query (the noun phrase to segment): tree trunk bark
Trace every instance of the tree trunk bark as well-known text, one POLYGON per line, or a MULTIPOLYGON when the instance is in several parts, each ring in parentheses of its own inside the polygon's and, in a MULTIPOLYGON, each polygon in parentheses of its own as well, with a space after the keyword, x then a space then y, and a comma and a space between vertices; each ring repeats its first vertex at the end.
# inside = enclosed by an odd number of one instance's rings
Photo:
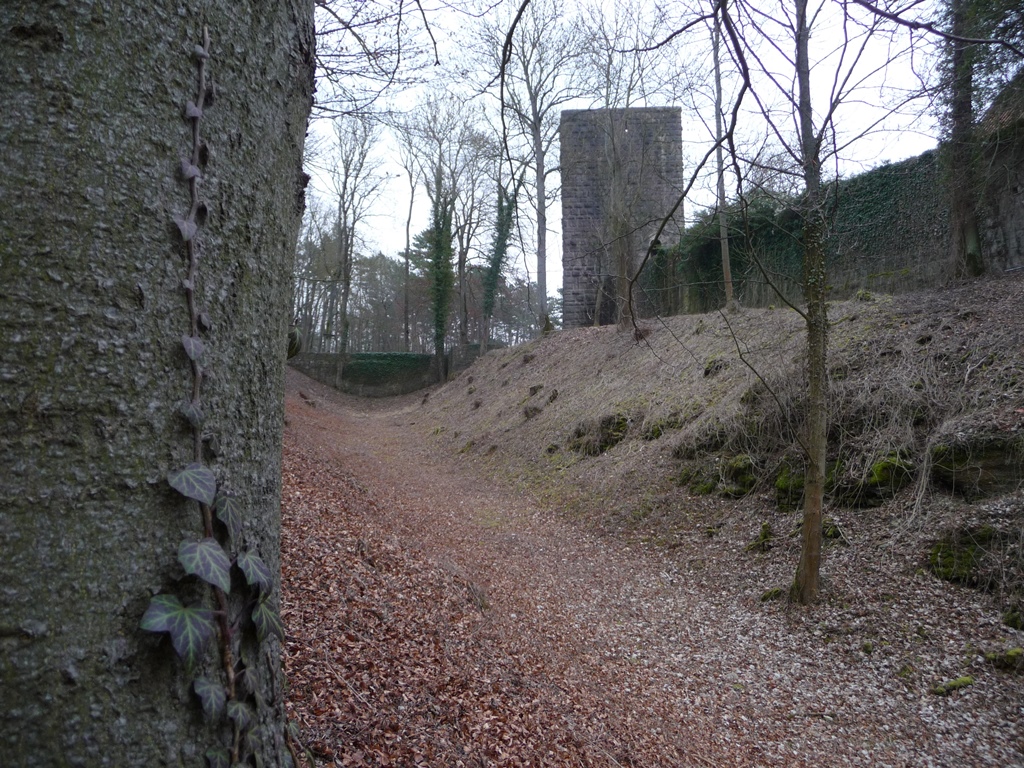
POLYGON ((824 232, 821 193, 819 148, 813 125, 808 47, 810 31, 807 16, 807 0, 797 0, 797 36, 796 71, 799 92, 798 101, 801 153, 805 186, 805 207, 803 211, 804 285, 806 308, 808 367, 807 459, 801 555, 791 593, 792 599, 803 604, 816 602, 819 590, 823 507, 827 437, 827 404, 828 392, 826 362, 828 322, 827 315, 827 277, 824 245, 822 240, 824 232))
MULTIPOLYGON (((293 261, 303 201, 302 151, 313 86, 312 0, 240 6, 227 0, 190 4, 160 0, 70 3, 0 3, 0 100, 5 105, 0 117, 0 338, 0 476, 4 500, 0 508, 0 760, 4 766, 206 766, 205 751, 231 739, 229 726, 204 719, 190 680, 165 634, 142 631, 139 623, 154 593, 169 593, 210 605, 210 590, 184 574, 177 557, 179 543, 204 536, 199 505, 171 489, 167 476, 191 462, 198 446, 221 488, 233 489, 244 513, 242 537, 273 574, 272 603, 279 603, 280 458, 283 421, 283 377, 293 261), (198 276, 186 292, 190 258, 175 218, 188 216, 192 199, 183 161, 195 148, 185 103, 197 98, 197 47, 206 25, 211 37, 207 68, 218 89, 202 118, 198 276), (195 316, 186 299, 194 291, 204 352, 202 443, 179 409, 193 397, 194 374, 182 340, 195 316)), ((287 764, 280 642, 273 636, 261 642, 244 626, 238 658, 262 704, 255 708, 259 755, 266 766, 287 764)), ((198 670, 208 676, 223 675, 217 651, 212 648, 198 670)))
POLYGON ((716 151, 718 210, 720 233, 720 244, 726 308, 733 305, 733 288, 726 207, 725 180, 723 150, 721 143, 723 139, 722 98, 723 99, 720 60, 720 44, 721 26, 720 17, 716 14, 713 38, 713 50, 716 106, 715 111, 717 147, 716 151))
POLYGON ((533 136, 534 151, 536 166, 537 220, 537 275, 538 297, 538 329, 543 330, 548 320, 548 310, 546 288, 546 245, 547 237, 546 182, 545 156, 540 121, 535 109, 533 136))
MULTIPOLYGON (((976 211, 977 203, 977 173, 975 159, 973 95, 973 79, 974 65, 973 44, 955 41, 952 45, 951 131, 950 140, 950 232, 953 257, 953 274, 955 278, 978 277, 984 270, 976 211)), ((967 15, 967 0, 952 0, 953 34, 960 36, 971 36, 967 15)))
POLYGON ((411 245, 410 232, 415 193, 415 185, 412 171, 409 171, 410 195, 410 200, 405 229, 404 271, 403 292, 403 351, 410 352, 410 311, 409 307, 410 295, 410 249, 411 245))

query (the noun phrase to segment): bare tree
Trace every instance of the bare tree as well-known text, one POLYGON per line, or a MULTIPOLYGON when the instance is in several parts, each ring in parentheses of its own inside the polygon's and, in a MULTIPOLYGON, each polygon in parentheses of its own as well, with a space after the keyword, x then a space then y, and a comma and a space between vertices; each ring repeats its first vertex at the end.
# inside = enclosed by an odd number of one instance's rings
POLYGON ((571 19, 567 19, 561 0, 526 0, 514 20, 499 20, 487 25, 481 34, 480 45, 492 71, 502 73, 490 83, 490 90, 501 97, 503 114, 509 115, 512 135, 506 140, 522 142, 533 171, 529 200, 535 212, 539 328, 546 327, 548 320, 547 283, 547 214, 549 199, 548 176, 553 170, 548 167, 548 159, 558 138, 559 108, 580 95, 580 86, 577 81, 578 67, 583 51, 581 34, 571 19))
POLYGON ((472 124, 466 124, 459 136, 460 147, 453 215, 453 228, 459 300, 458 317, 459 346, 465 347, 469 345, 468 310, 470 286, 467 276, 470 252, 477 245, 483 223, 493 207, 489 185, 491 168, 500 161, 500 154, 496 143, 472 124))
POLYGON ((343 361, 348 349, 348 333, 349 329, 348 306, 351 289, 352 271, 357 239, 357 227, 364 223, 367 215, 382 192, 385 178, 380 172, 381 161, 371 155, 380 132, 368 116, 335 117, 334 128, 336 143, 335 165, 331 171, 331 184, 336 206, 336 241, 337 247, 336 278, 340 296, 337 307, 338 341, 336 351, 338 355, 337 380, 340 384, 343 361))
POLYGON ((734 131, 745 103, 753 102, 753 109, 778 147, 782 147, 802 180, 801 204, 804 306, 799 309, 807 328, 807 410, 802 444, 806 459, 802 552, 791 595, 794 600, 805 603, 816 601, 820 583, 821 527, 824 498, 828 421, 827 345, 828 337, 826 252, 828 235, 825 187, 821 170, 892 113, 882 109, 866 126, 861 119, 856 130, 843 132, 839 116, 849 109, 861 89, 879 82, 899 47, 881 17, 865 13, 855 16, 820 0, 797 0, 793 12, 783 4, 767 9, 742 0, 717 0, 715 7, 724 31, 726 46, 742 80, 726 131, 718 130, 717 146, 728 145, 735 170, 743 160, 737 151, 734 131), (885 59, 874 58, 869 53, 876 37, 888 33, 885 59), (813 32, 829 23, 833 38, 812 44, 813 32), (819 85, 812 90, 812 76, 819 85))
MULTIPOLYGON (((725 299, 727 307, 731 306, 734 300, 729 247, 728 220, 725 178, 723 120, 722 108, 723 102, 723 88, 721 68, 721 16, 716 13, 713 28, 713 48, 715 103, 715 127, 717 194, 717 213, 719 220, 719 229, 725 299)), ((722 7, 725 8, 726 0, 722 0, 722 7)))
POLYGON ((609 8, 592 6, 584 13, 580 23, 584 42, 580 75, 582 94, 596 106, 604 108, 621 108, 649 105, 657 101, 663 103, 669 92, 666 87, 678 73, 675 61, 676 47, 671 45, 656 46, 656 25, 637 0, 617 3, 609 8))
POLYGON ((409 189, 409 203, 405 226, 405 246, 403 254, 404 265, 403 310, 403 329, 404 351, 410 352, 410 296, 409 287, 410 283, 411 233, 411 225, 414 207, 418 176, 417 166, 413 152, 412 147, 403 140, 400 151, 400 161, 408 179, 409 189))
POLYGON ((421 80, 424 70, 438 62, 437 46, 428 16, 420 2, 409 3, 398 0, 316 0, 316 57, 318 88, 316 114, 327 117, 358 114, 377 109, 383 96, 421 80))

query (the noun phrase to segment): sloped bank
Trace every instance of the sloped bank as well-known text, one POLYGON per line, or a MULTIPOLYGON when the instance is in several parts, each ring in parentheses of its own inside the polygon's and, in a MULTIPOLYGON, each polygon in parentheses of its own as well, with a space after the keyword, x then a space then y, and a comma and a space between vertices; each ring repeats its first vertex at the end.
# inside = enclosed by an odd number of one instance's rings
MULTIPOLYGON (((641 334, 606 328, 573 329, 512 349, 492 352, 429 397, 423 406, 445 447, 529 488, 571 514, 670 548, 693 533, 714 536, 727 527, 754 537, 764 522, 787 535, 798 525, 803 463, 800 442, 803 426, 803 319, 792 309, 776 309, 677 317, 647 322, 641 334)), ((911 550, 922 567, 933 567, 935 546, 964 538, 963 532, 989 525, 1001 546, 986 549, 977 567, 1000 578, 980 578, 1010 610, 1020 604, 1024 587, 1024 554, 1019 538, 1024 512, 1024 275, 1009 274, 956 288, 895 297, 867 295, 833 305, 829 365, 831 377, 829 512, 840 533, 854 524, 883 526, 877 533, 884 546, 911 550)))

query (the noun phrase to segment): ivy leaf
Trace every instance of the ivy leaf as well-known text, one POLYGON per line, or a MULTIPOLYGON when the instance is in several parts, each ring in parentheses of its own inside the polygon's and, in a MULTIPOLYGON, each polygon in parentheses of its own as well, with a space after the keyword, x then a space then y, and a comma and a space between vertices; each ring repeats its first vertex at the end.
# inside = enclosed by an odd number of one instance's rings
POLYGON ((256 605, 252 613, 252 619, 257 629, 258 639, 261 644, 271 633, 283 642, 285 634, 278 612, 270 604, 269 598, 264 596, 256 605))
POLYGON ((204 419, 204 414, 200 405, 196 402, 191 402, 183 403, 180 410, 182 414, 194 429, 200 427, 204 419))
POLYGON ((198 336, 182 335, 182 344, 189 359, 196 362, 200 361, 204 352, 204 345, 202 341, 198 336))
POLYGON ((174 472, 170 472, 167 477, 169 483, 173 488, 186 497, 207 505, 212 504, 216 494, 216 477, 209 468, 197 462, 189 463, 185 468, 174 472))
POLYGON ((178 598, 172 595, 157 595, 152 598, 140 624, 141 628, 148 631, 169 633, 173 646, 189 670, 193 670, 201 659, 207 645, 214 635, 215 629, 212 610, 182 605, 178 598))
POLYGON ((185 114, 186 118, 201 118, 203 114, 202 109, 196 105, 193 101, 189 100, 186 105, 185 110, 185 114))
POLYGON ((227 528, 232 542, 238 542, 242 532, 242 506, 235 496, 225 493, 219 493, 216 498, 214 505, 216 516, 227 528))
POLYGON ((174 221, 178 227, 182 238, 184 242, 189 242, 196 234, 198 230, 197 224, 193 221, 177 215, 173 217, 174 221))
POLYGON ((181 163, 181 172, 183 179, 187 181, 193 178, 201 178, 201 172, 199 168, 191 163, 189 159, 182 158, 181 163))
POLYGON ((226 747, 219 746, 209 748, 205 753, 210 768, 230 768, 230 754, 226 747))
POLYGON ((204 711, 208 719, 213 722, 217 721, 224 715, 226 699, 226 692, 224 688, 219 682, 213 681, 203 675, 195 679, 193 685, 195 692, 199 696, 204 711))
POLYGON ((193 53, 196 58, 202 60, 209 58, 209 54, 206 50, 202 45, 196 44, 193 49, 193 53))
POLYGON ((214 538, 205 538, 197 542, 185 541, 180 543, 178 553, 178 559, 187 573, 197 576, 208 583, 217 587, 226 593, 230 592, 230 560, 220 544, 214 538))
POLYGON ((227 715, 235 724, 238 729, 242 731, 246 731, 254 725, 255 719, 252 709, 247 705, 237 700, 232 700, 227 703, 227 715))
POLYGON ((152 597, 150 603, 140 622, 140 627, 145 630, 153 632, 169 632, 173 622, 173 618, 183 607, 179 599, 172 595, 161 594, 152 597))
POLYGON ((243 743, 245 748, 255 759, 257 768, 262 768, 264 763, 259 756, 261 752, 261 747, 263 743, 263 739, 260 733, 265 729, 261 726, 252 728, 245 733, 243 743))
POLYGON ((200 312, 198 316, 198 323, 199 327, 203 330, 208 331, 212 329, 212 322, 208 313, 204 312, 200 312))
POLYGON ((257 553, 246 550, 238 554, 237 563, 245 576, 247 584, 257 586, 262 594, 270 592, 273 586, 273 577, 269 568, 257 553))

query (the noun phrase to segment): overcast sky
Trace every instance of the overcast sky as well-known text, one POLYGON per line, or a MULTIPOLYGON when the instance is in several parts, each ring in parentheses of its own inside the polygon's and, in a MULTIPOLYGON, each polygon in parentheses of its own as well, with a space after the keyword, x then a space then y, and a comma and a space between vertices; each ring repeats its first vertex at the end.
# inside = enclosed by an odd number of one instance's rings
MULTIPOLYGON (((913 60, 906 58, 883 70, 877 66, 906 41, 897 35, 895 39, 880 42, 858 63, 857 72, 872 72, 873 80, 860 91, 859 98, 844 107, 838 121, 847 135, 855 135, 873 120, 885 94, 902 86, 910 88, 919 81, 911 72, 911 67, 928 69, 929 62, 919 56, 913 60)), ((385 139, 376 150, 384 164, 381 170, 390 177, 361 234, 370 250, 398 257, 405 247, 405 225, 409 202, 408 180, 396 159, 396 148, 385 131, 385 139)), ((839 171, 844 177, 864 169, 918 155, 936 145, 934 120, 929 118, 916 122, 912 130, 906 130, 907 118, 889 130, 875 133, 850 145, 842 154, 839 171)), ((834 3, 825 1, 825 10, 816 27, 812 39, 821 58, 836 63, 842 38, 834 3)), ((561 256, 561 209, 556 200, 549 210, 548 262, 547 281, 549 293, 555 296, 562 283, 561 256)), ((703 155, 712 142, 706 126, 688 114, 686 104, 677 104, 683 108, 684 166, 703 155)), ((467 17, 450 10, 432 11, 432 27, 439 44, 442 58, 458 56, 457 50, 452 54, 450 28, 468 23, 467 17)), ((834 77, 825 62, 811 74, 815 104, 826 103, 834 77)), ((411 230, 415 234, 425 229, 429 220, 429 207, 423 189, 417 191, 411 230)), ((793 45, 783 40, 777 53, 766 47, 763 61, 766 69, 787 70, 782 57, 793 45)), ((329 186, 322 174, 312 169, 311 192, 326 201, 329 197, 329 186)), ((702 205, 713 202, 706 192, 701 192, 686 202, 687 219, 702 205)), ((519 253, 517 268, 535 278, 535 259, 519 253)), ((323 120, 312 126, 313 135, 330 134, 330 126, 323 120)), ((401 96, 400 105, 415 104, 416 92, 401 96)), ((591 104, 581 101, 572 108, 587 108, 591 104)), ((548 161, 549 166, 557 165, 557 155, 548 161)), ((712 83, 710 63, 705 78, 712 83)), ((490 240, 485 235, 483 248, 490 240)))

